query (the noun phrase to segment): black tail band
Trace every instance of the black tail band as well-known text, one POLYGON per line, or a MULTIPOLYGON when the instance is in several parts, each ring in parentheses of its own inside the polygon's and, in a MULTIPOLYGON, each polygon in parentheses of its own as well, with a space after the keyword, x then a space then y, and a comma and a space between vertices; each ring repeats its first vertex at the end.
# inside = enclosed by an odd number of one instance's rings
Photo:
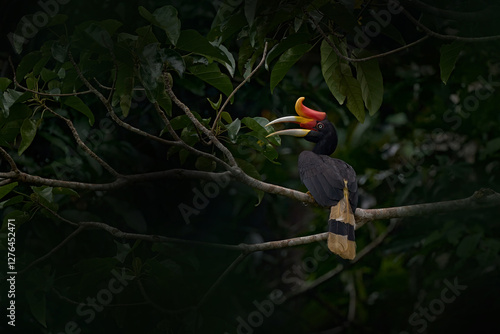
POLYGON ((328 223, 329 223, 329 232, 339 235, 343 236, 347 236, 347 239, 351 241, 355 241, 355 234, 354 225, 346 223, 332 219, 330 219, 328 223))

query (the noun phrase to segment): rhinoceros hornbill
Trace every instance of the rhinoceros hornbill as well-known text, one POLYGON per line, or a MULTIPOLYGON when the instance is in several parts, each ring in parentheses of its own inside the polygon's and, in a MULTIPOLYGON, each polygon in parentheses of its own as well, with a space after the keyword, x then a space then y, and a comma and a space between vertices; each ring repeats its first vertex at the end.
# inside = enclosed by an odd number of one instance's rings
POLYGON ((328 121, 326 113, 313 110, 303 105, 304 97, 300 97, 295 104, 295 110, 299 116, 290 116, 279 118, 267 124, 269 125, 286 122, 298 123, 302 129, 288 129, 274 132, 268 135, 289 135, 297 137, 302 137, 308 141, 316 143, 312 151, 302 151, 298 159, 298 166, 300 178, 312 196, 319 205, 331 208, 329 218, 328 249, 346 259, 354 259, 356 254, 355 235, 355 222, 354 213, 356 209, 358 200, 358 188, 354 169, 344 161, 329 157, 336 149, 338 142, 337 132, 333 124, 328 121))

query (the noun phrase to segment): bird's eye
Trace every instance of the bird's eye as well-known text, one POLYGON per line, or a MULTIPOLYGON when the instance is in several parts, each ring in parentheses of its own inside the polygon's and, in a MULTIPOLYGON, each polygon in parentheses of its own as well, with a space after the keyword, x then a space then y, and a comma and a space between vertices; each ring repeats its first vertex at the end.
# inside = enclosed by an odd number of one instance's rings
POLYGON ((317 126, 318 129, 323 129, 324 127, 325 126, 321 123, 320 122, 317 126))

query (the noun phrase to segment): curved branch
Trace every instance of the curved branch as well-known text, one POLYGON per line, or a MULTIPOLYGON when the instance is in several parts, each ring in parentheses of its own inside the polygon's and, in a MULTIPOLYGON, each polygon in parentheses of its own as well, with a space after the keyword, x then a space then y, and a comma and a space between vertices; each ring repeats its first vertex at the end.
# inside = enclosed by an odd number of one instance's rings
POLYGON ((43 106, 43 107, 58 118, 62 120, 66 123, 78 145, 90 156, 95 160, 102 166, 111 174, 116 177, 120 177, 120 175, 117 171, 101 158, 86 145, 81 138, 73 124, 71 120, 57 113, 46 105, 43 106))
POLYGON ((448 19, 460 21, 462 20, 475 22, 483 20, 487 20, 491 19, 498 18, 498 7, 490 6, 486 8, 479 11, 473 12, 461 12, 441 9, 417 0, 401 0, 403 2, 411 7, 424 11, 432 15, 443 18, 448 19))
POLYGON ((433 37, 444 40, 456 41, 473 42, 483 42, 496 40, 500 39, 500 35, 489 36, 481 37, 464 37, 449 35, 444 35, 433 31, 421 23, 412 16, 407 10, 403 9, 403 12, 411 22, 424 31, 428 36, 433 37))
POLYGON ((165 79, 166 90, 171 99, 188 117, 195 126, 207 136, 210 140, 224 155, 229 162, 230 166, 236 167, 238 166, 232 154, 218 139, 211 131, 198 121, 187 106, 177 98, 172 89, 171 82, 167 79, 165 79))
POLYGON ((43 185, 54 187, 62 187, 74 189, 90 190, 94 191, 101 190, 111 190, 116 189, 135 183, 158 180, 159 179, 171 178, 178 179, 202 179, 212 181, 226 181, 230 176, 230 172, 209 172, 192 170, 176 169, 171 169, 171 170, 129 175, 122 175, 113 182, 105 183, 89 183, 73 181, 68 181, 45 178, 21 172, 17 174, 13 173, 7 176, 13 181, 20 181, 28 184, 43 185))
POLYGON ((361 62, 368 61, 373 59, 380 58, 402 51, 422 42, 430 36, 425 36, 415 41, 398 48, 379 54, 362 58, 353 58, 343 55, 337 47, 320 26, 314 17, 310 14, 309 14, 315 25, 317 29, 326 41, 334 51, 338 57, 349 62, 361 62))

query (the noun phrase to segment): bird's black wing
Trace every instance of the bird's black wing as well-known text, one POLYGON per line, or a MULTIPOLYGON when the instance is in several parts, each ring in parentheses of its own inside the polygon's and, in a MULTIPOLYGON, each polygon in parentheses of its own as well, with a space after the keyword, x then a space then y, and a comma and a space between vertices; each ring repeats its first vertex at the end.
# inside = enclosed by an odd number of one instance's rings
POLYGON ((354 169, 348 164, 341 160, 332 158, 325 155, 319 155, 310 151, 304 151, 299 156, 298 166, 301 180, 319 205, 331 207, 335 205, 343 198, 344 180, 347 180, 348 184, 347 186, 349 193, 349 203, 354 213, 357 206, 358 198, 358 188, 356 180, 356 175, 354 169))

